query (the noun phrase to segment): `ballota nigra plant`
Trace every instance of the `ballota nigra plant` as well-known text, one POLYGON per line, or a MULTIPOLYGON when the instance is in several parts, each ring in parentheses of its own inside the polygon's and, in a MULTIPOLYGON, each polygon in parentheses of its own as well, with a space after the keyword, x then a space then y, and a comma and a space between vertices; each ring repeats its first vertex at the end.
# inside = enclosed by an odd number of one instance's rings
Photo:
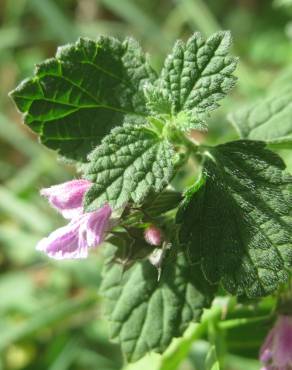
MULTIPOLYGON (((244 299, 253 299, 279 292, 288 281, 292 258, 292 177, 286 170, 283 160, 272 150, 276 147, 292 146, 292 129, 286 119, 278 119, 291 101, 291 93, 284 90, 232 115, 231 119, 239 135, 240 139, 215 146, 198 145, 188 134, 191 130, 207 131, 207 117, 235 84, 236 79, 233 75, 238 59, 229 55, 231 37, 229 32, 217 32, 206 40, 197 32, 186 42, 178 41, 167 58, 159 75, 153 69, 136 41, 128 39, 122 42, 110 37, 100 37, 95 41, 83 38, 75 43, 59 48, 56 56, 38 65, 33 77, 22 82, 11 94, 27 125, 37 134, 44 145, 57 151, 62 158, 75 164, 82 178, 41 190, 52 205, 70 222, 39 242, 37 248, 54 258, 85 258, 89 249, 107 240, 105 264, 101 291, 106 298, 112 338, 118 339, 128 361, 136 361, 150 351, 163 352, 174 337, 180 337, 191 321, 199 321, 204 308, 208 308, 218 291, 244 299), (198 164, 193 175, 193 184, 183 192, 178 192, 172 184, 176 172, 191 162, 198 164)), ((274 353, 270 342, 264 347, 266 366, 272 364, 274 353)))

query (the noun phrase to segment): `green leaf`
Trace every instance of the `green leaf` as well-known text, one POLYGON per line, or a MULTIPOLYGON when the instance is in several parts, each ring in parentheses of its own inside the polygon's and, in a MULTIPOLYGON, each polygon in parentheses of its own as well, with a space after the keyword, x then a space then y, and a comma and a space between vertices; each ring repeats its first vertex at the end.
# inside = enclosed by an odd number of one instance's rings
POLYGON ((115 129, 103 140, 102 144, 93 151, 89 157, 90 162, 86 170, 85 177, 95 183, 87 193, 85 199, 85 206, 90 210, 96 209, 105 203, 109 203, 112 207, 117 208, 132 200, 135 203, 140 203, 152 192, 159 192, 171 179, 173 172, 173 160, 174 154, 171 144, 167 141, 161 140, 155 132, 145 127, 135 127, 131 125, 122 126, 115 129))
POLYGON ((107 37, 101 37, 96 41, 81 38, 77 43, 59 48, 56 57, 48 60, 37 66, 34 77, 26 80, 17 87, 11 94, 20 111, 24 113, 25 123, 40 136, 42 143, 52 149, 58 150, 61 155, 70 159, 85 161, 88 154, 114 126, 122 125, 126 116, 134 119, 137 124, 146 113, 146 108, 143 90, 144 84, 155 80, 156 75, 146 61, 145 57, 138 44, 133 40, 127 39, 122 43, 115 39, 107 37))
POLYGON ((196 187, 193 192, 189 191, 180 209, 177 219, 181 224, 180 239, 186 246, 190 260, 194 263, 200 263, 205 276, 211 282, 221 282, 226 290, 230 293, 250 297, 257 297, 267 295, 276 290, 282 282, 286 282, 288 275, 288 269, 292 263, 292 177, 285 170, 285 165, 279 156, 265 148, 265 143, 253 141, 242 140, 229 143, 212 148, 205 152, 204 170, 205 184, 200 187, 196 187))
POLYGON ((174 261, 170 261, 163 267, 161 279, 157 280, 157 270, 147 260, 137 263, 124 272, 122 265, 108 263, 104 268, 104 278, 101 289, 107 300, 106 310, 109 317, 111 337, 119 341, 127 360, 131 362, 136 361, 151 351, 162 353, 174 337, 181 336, 191 321, 196 321, 200 318, 203 308, 209 306, 213 297, 213 288, 204 280, 199 269, 190 269, 183 253, 179 253, 174 261))
POLYGON ((153 115, 166 114, 170 115, 172 112, 172 105, 170 97, 166 91, 158 89, 157 87, 151 84, 147 84, 144 88, 144 92, 146 100, 146 104, 148 109, 153 115))
POLYGON ((239 133, 240 137, 253 140, 261 140, 265 141, 273 146, 292 148, 292 92, 286 89, 276 94, 275 92, 258 102, 245 107, 230 115, 229 118, 231 122, 239 133))
MULTIPOLYGON (((231 36, 229 32, 217 32, 205 41, 200 33, 196 33, 185 43, 179 40, 175 45, 172 52, 167 58, 159 79, 157 84, 152 88, 157 90, 156 95, 160 94, 162 102, 169 101, 171 105, 171 111, 174 116, 180 112, 184 111, 184 119, 181 124, 177 123, 177 127, 186 130, 193 128, 197 128, 205 119, 208 112, 215 109, 219 106, 218 101, 225 97, 225 96, 235 84, 236 79, 232 74, 236 67, 237 59, 228 55, 231 42, 231 36)), ((161 105, 156 111, 161 112, 161 105)), ((169 113, 169 109, 165 109, 165 113, 169 113)), ((153 91, 151 96, 155 95, 153 91)))
POLYGON ((182 197, 181 193, 170 189, 168 189, 163 192, 159 194, 150 202, 145 205, 142 209, 149 215, 153 217, 158 216, 171 210, 177 207, 182 199, 182 197))

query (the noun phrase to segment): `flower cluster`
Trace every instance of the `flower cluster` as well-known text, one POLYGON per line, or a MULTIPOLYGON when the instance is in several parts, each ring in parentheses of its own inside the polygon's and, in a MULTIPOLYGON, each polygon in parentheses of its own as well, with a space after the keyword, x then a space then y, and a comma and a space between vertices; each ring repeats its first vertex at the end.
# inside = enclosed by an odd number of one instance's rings
POLYGON ((260 360, 264 366, 261 370, 292 370, 292 316, 280 315, 275 325, 268 335, 264 343, 261 348, 260 353, 260 360))
POLYGON ((66 225, 54 231, 47 237, 43 239, 38 243, 36 248, 44 252, 50 257, 57 259, 63 259, 86 258, 88 254, 88 248, 97 246, 103 242, 106 232, 109 227, 109 222, 112 212, 110 205, 105 205, 101 208, 93 212, 84 213, 82 205, 84 195, 91 185, 90 181, 84 180, 73 180, 41 190, 41 195, 47 197, 49 203, 61 213, 63 217, 71 221, 66 225))

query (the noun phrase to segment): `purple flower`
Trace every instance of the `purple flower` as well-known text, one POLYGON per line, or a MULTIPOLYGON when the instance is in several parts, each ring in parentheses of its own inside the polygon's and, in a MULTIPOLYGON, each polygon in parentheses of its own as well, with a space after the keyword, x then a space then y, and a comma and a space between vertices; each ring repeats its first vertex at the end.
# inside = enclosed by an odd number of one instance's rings
POLYGON ((266 338, 266 339, 260 350, 260 360, 264 366, 261 370, 292 370, 292 316, 280 315, 275 325, 266 338))
POLYGON ((157 227, 153 225, 146 229, 144 235, 145 239, 149 244, 154 246, 158 246, 161 244, 162 240, 162 235, 161 230, 157 227))
POLYGON ((108 227, 111 214, 111 208, 107 205, 106 205, 96 211, 82 214, 73 219, 69 224, 54 231, 47 237, 41 240, 37 245, 36 249, 45 252, 50 257, 56 259, 65 259, 86 258, 88 255, 88 248, 96 247, 103 242, 108 227))
POLYGON ((60 184, 52 186, 48 188, 42 189, 40 193, 44 196, 48 198, 49 203, 61 213, 63 217, 67 219, 71 219, 77 216, 82 214, 83 210, 82 205, 83 198, 85 194, 92 184, 86 180, 80 179, 70 181, 60 184))
POLYGON ((109 226, 109 222, 112 211, 109 205, 105 205, 101 208, 93 212, 84 213, 82 205, 84 195, 91 185, 91 182, 84 180, 73 180, 41 190, 41 194, 47 197, 51 205, 55 208, 66 218, 72 219, 67 225, 54 231, 47 237, 43 239, 38 243, 36 249, 44 252, 50 257, 57 259, 63 259, 86 258, 88 254, 88 249, 97 246, 102 243, 109 226))

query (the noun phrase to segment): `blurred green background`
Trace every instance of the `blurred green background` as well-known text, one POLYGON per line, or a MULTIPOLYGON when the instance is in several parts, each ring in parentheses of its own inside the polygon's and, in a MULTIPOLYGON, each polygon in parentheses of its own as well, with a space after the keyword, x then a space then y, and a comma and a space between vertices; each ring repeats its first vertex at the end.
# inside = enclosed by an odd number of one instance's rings
MULTIPOLYGON (((80 36, 95 37, 100 34, 111 35, 121 38, 130 35, 139 40, 145 50, 150 53, 153 66, 158 70, 176 38, 186 38, 196 30, 208 35, 220 29, 231 29, 234 39, 233 53, 240 56, 240 64, 237 73, 239 81, 231 96, 224 101, 221 108, 212 116, 209 140, 214 142, 223 141, 236 136, 226 119, 227 112, 265 93, 278 77, 287 82, 286 74, 292 61, 292 0, 286 0, 58 0, 0 0, 0 232, 0 370, 28 369, 47 370, 98 370, 125 369, 204 370, 204 366, 200 364, 200 356, 206 353, 206 342, 188 343, 183 357, 174 349, 175 361, 164 360, 163 366, 155 354, 135 365, 124 367, 119 347, 109 342, 107 335, 107 324, 102 313, 101 297, 97 294, 100 281, 101 259, 95 251, 87 261, 67 261, 57 262, 49 260, 34 249, 37 241, 63 222, 39 195, 39 188, 71 179, 75 174, 73 169, 56 161, 56 155, 38 144, 35 136, 22 125, 21 118, 7 95, 22 79, 32 75, 34 64, 54 55, 58 45, 74 41, 80 36)), ((250 337, 251 327, 245 326, 239 337, 230 331, 223 334, 231 339, 227 349, 226 370, 254 370, 260 367, 256 360, 258 348, 267 329, 260 327, 264 333, 250 337)), ((291 166, 291 157, 283 151, 287 163, 291 166)))

